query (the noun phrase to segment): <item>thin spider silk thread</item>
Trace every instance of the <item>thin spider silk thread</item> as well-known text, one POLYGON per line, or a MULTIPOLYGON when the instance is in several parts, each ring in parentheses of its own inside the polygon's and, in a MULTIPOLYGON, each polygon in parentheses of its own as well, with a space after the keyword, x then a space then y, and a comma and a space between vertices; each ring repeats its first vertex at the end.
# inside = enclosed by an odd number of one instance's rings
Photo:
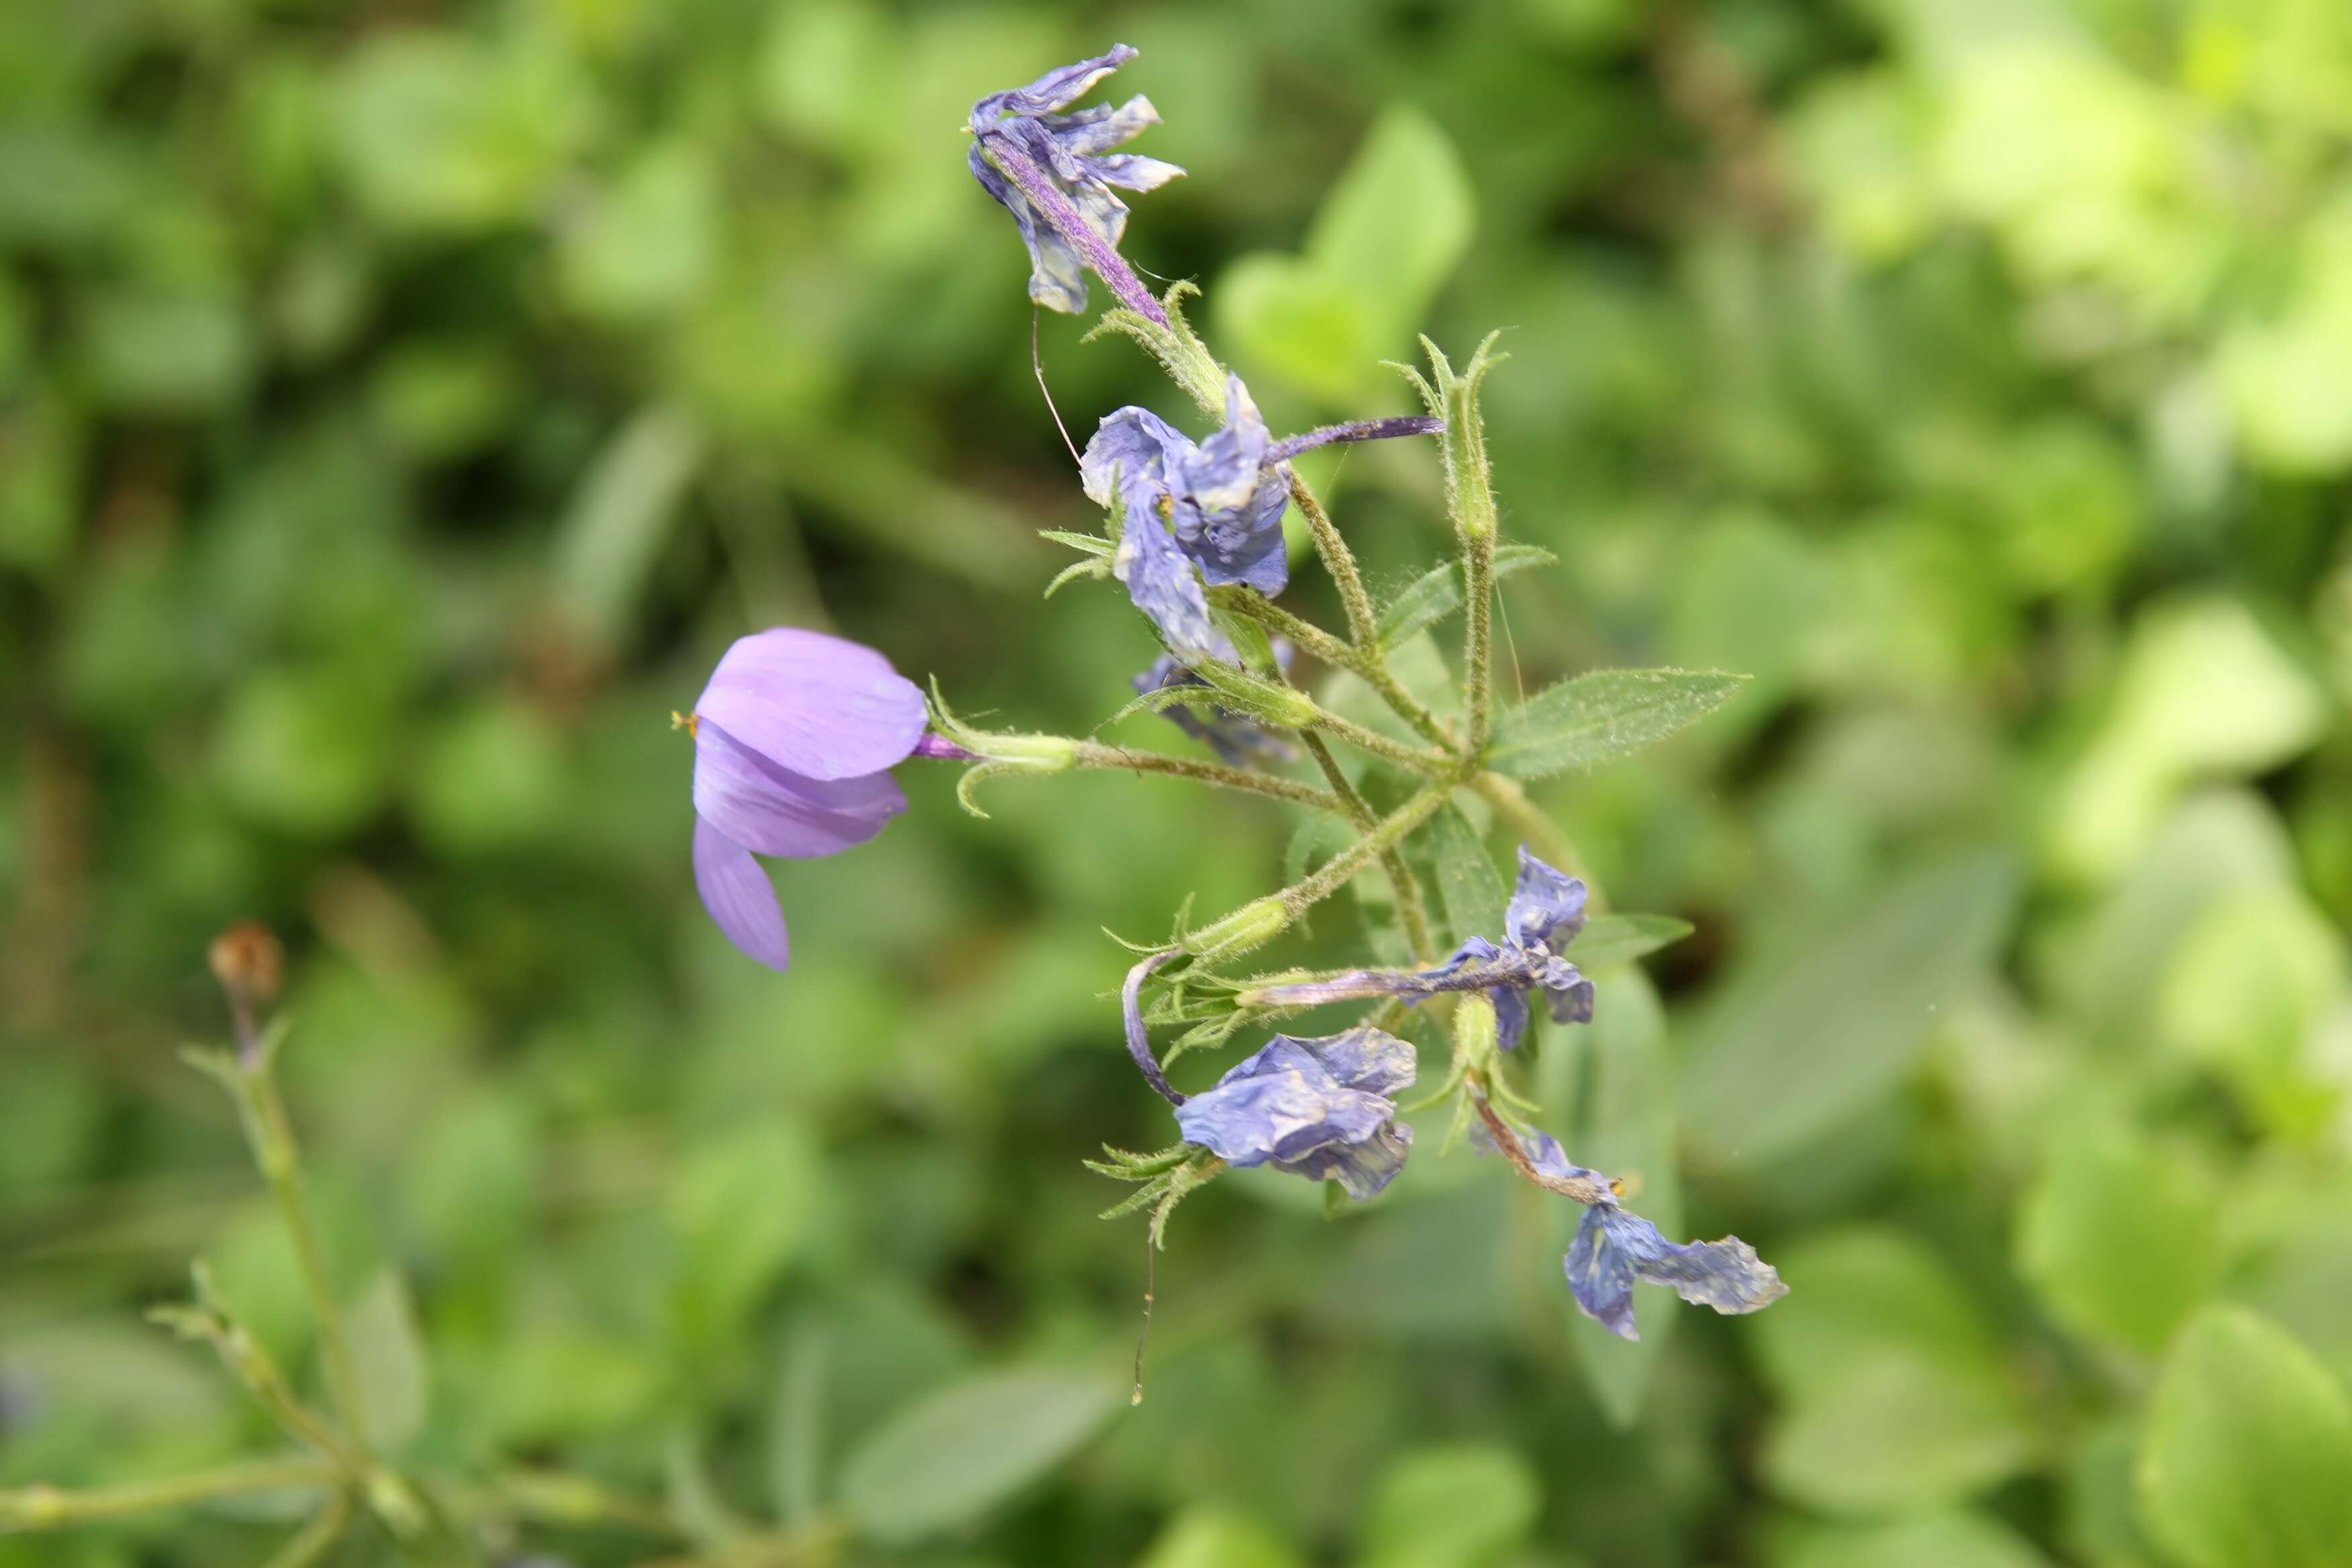
POLYGON ((1039 325, 1040 309, 1033 302, 1031 340, 1030 344, 1034 374, 1050 414, 1075 464, 1083 467, 1083 460, 1063 421, 1045 377, 1039 346, 1039 325))

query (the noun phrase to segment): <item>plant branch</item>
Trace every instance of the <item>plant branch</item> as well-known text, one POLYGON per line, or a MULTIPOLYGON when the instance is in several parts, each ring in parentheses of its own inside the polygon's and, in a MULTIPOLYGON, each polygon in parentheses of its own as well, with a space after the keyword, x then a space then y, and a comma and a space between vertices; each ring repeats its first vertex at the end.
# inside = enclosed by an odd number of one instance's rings
POLYGON ((1360 649, 1377 649, 1377 620, 1366 588, 1350 549, 1306 481, 1292 469, 1289 473, 1289 494, 1306 521, 1323 565, 1338 589, 1347 614, 1351 639, 1360 649))
POLYGON ((1283 637, 1323 663, 1359 675, 1390 708, 1434 746, 1451 753, 1456 745, 1454 738, 1430 710, 1406 689, 1390 670, 1377 643, 1361 648, 1282 608, 1255 590, 1243 585, 1226 585, 1210 589, 1212 602, 1254 619, 1271 634, 1283 637))
POLYGON ((1492 698, 1491 637, 1495 536, 1494 532, 1464 531, 1462 537, 1465 601, 1465 669, 1466 718, 1464 753, 1475 760, 1484 756, 1490 731, 1492 698))
POLYGON ((1588 1205, 1614 1203, 1617 1195, 1617 1183, 1553 1175, 1537 1167, 1514 1131, 1489 1103, 1482 1084, 1472 1084, 1469 1099, 1497 1148, 1524 1178, 1543 1188, 1588 1205))
POLYGON ((1294 919, 1345 884, 1360 868, 1398 845, 1443 805, 1450 793, 1444 784, 1430 784, 1320 868, 1276 896, 1294 919))
MULTIPOLYGON (((1381 852, 1381 862, 1395 893, 1400 917, 1415 959, 1425 965, 1435 962, 1435 947, 1423 890, 1400 848, 1392 847, 1381 852)), ((1328 744, 1314 731, 1300 731, 1301 741, 1326 776, 1349 816, 1361 832, 1371 832, 1377 824, 1377 815, 1340 769, 1328 744)))
POLYGON ((159 1480, 71 1490, 43 1485, 0 1490, 0 1533, 53 1530, 210 1500, 292 1489, 335 1487, 343 1478, 338 1466, 310 1458, 252 1461, 159 1480))
POLYGON ((1153 773, 1191 779, 1218 787, 1282 799, 1344 818, 1349 816, 1343 801, 1332 794, 1283 776, 1167 754, 1080 741, 1074 765, 1082 768, 1153 773))

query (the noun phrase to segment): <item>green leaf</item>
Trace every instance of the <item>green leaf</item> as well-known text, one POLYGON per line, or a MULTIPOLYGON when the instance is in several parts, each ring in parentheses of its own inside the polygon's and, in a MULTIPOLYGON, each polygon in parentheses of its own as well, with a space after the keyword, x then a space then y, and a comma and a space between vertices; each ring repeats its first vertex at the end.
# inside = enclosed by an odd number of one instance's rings
POLYGON ((1785 1406, 1768 1438, 1764 1466, 1774 1490, 1820 1510, 1851 1515, 1896 1514, 1958 1501, 2013 1474, 2032 1460, 2033 1430, 2016 1401, 1996 1344, 1959 1279, 1934 1253, 1901 1232, 1863 1229, 1828 1237, 1778 1258, 1790 1295, 1757 1319, 1748 1332, 1762 1371, 1785 1406))
POLYGON ((2214 1184, 2177 1158, 2168 1158, 2138 1135, 2123 1130, 2085 1132, 2071 1125, 2059 1135, 2047 1169, 2024 1198, 2018 1222, 2018 1269, 2034 1285, 2055 1316, 2080 1332, 2144 1352, 2156 1352, 2211 1286, 2220 1265, 2220 1205, 2214 1184))
POLYGON ((1475 196, 1460 155, 1442 129, 1425 112, 1399 102, 1384 109, 1315 217, 1304 256, 1321 276, 1381 306, 1383 319, 1403 332, 1416 324, 1467 249, 1475 223, 1475 196))
POLYGON ((2346 967, 2343 939, 2327 915, 2291 885, 2247 889, 2211 900, 2194 920, 2162 970, 2155 1002, 2157 1029, 2168 1046, 2214 1069, 2263 1123, 2292 1136, 2316 1131, 2334 1111, 2339 1090, 2317 1068, 2305 1066, 2306 1047, 2321 1020, 2345 993, 2346 967))
POLYGON ((1475 935, 1499 942, 1508 893, 1479 835, 1456 805, 1448 804, 1431 819, 1432 843, 1440 902, 1454 944, 1475 935))
POLYGON ((966 1525, 1052 1469, 1094 1434, 1119 1403, 1120 1386, 1112 1379, 1042 1367, 990 1372, 959 1382, 903 1411, 859 1444, 847 1457, 842 1471, 842 1503, 860 1531, 887 1544, 904 1543, 966 1525))
POLYGON ((2352 1536, 2352 1400, 2318 1358, 2271 1321, 2241 1308, 2215 1305, 2192 1321, 2173 1349, 2150 1405, 2137 1467, 2140 1516, 2151 1538, 2186 1568, 2342 1568, 2352 1536))
POLYGON ((1649 670, 1598 670, 1555 684, 1497 719, 1486 760, 1492 769, 1520 778, 1538 778, 1621 757, 1673 735, 1726 702, 1748 678, 1718 671, 1649 670))
MULTIPOLYGON (((1626 1204, 1673 1240, 1685 1240, 1676 1153, 1673 1064, 1668 1051, 1664 1011, 1653 984, 1637 970, 1598 976, 1592 1023, 1547 1038, 1539 1081, 1546 1104, 1569 1112, 1573 1157, 1627 1183, 1626 1204), (1580 1077, 1581 1089, 1571 1104, 1568 1083, 1580 1077)), ((1638 1422, 1658 1366, 1687 1309, 1668 1291, 1643 1288, 1633 1292, 1639 1341, 1627 1342, 1577 1309, 1564 1291, 1554 1298, 1570 1338, 1605 1415, 1621 1430, 1638 1422)), ((1583 1212, 1579 1205, 1558 1203, 1556 1249, 1564 1254, 1583 1212)))
POLYGON ((1771 1552, 1769 1568, 2048 1568, 2051 1559, 2005 1524, 1973 1511, 1954 1511, 1879 1525, 1854 1527, 1815 1527, 1793 1533, 1771 1552))
POLYGON ((1252 1516, 1214 1505, 1194 1505, 1177 1516, 1137 1563, 1136 1568, 1303 1568, 1303 1560, 1278 1534, 1252 1516))
POLYGON ((707 442, 696 423, 677 410, 654 406, 642 411, 615 435, 584 475, 561 524, 552 572, 555 594, 583 632, 602 646, 616 646, 635 621, 638 600, 669 533, 680 502, 704 461, 707 442))
POLYGON ((1987 853, 1934 868, 1894 884, 1842 927, 1806 945, 1794 962, 1751 967, 1734 979, 1701 1029, 1685 1072, 1682 1103, 1694 1150, 1727 1168, 1750 1166, 1792 1152, 1892 1089, 1908 1071, 1940 1007, 1986 970, 2008 929, 2019 891, 2016 872, 2007 858, 1987 853))
POLYGON ((1527 1539, 1536 1521, 1542 1496, 1538 1480, 1520 1455, 1496 1444, 1461 1444, 1419 1448, 1404 1455, 1381 1478, 1375 1489, 1358 1557, 1365 1568, 1472 1568, 1491 1563, 1527 1539))
POLYGON ((347 1328, 363 1403, 366 1437, 373 1452, 388 1457, 398 1456, 423 1430, 428 1413, 430 1386, 427 1357, 407 1286, 397 1268, 378 1271, 349 1308, 347 1328))
POLYGON ((669 1218, 685 1248, 678 1284, 679 1306, 689 1340, 729 1330, 771 1286, 805 1241, 823 1176, 817 1149, 799 1124, 771 1119, 744 1126, 698 1146, 674 1175, 668 1194, 669 1218))
MULTIPOLYGON (((1383 650, 1391 649, 1462 608, 1465 601, 1461 563, 1448 561, 1412 582, 1380 612, 1377 640, 1383 650)), ((1496 580, 1531 566, 1557 564, 1557 555, 1540 547, 1523 544, 1503 544, 1496 549, 1491 574, 1496 580)))
POLYGON ((1570 944, 1566 955, 1586 973, 1631 963, 1685 938, 1695 929, 1690 922, 1675 917, 1654 914, 1612 914, 1593 915, 1570 944))

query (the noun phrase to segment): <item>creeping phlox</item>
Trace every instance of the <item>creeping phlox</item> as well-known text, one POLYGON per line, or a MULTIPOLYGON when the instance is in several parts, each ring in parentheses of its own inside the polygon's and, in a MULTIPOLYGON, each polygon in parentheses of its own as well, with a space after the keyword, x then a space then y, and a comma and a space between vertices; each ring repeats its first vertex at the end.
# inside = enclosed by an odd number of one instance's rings
POLYGON ((1154 773, 1279 801, 1322 817, 1343 845, 1286 888, 1145 948, 1120 991, 1124 1041, 1145 1081, 1171 1106, 1178 1142, 1152 1153, 1109 1150, 1092 1168, 1137 1186, 1113 1215, 1149 1207, 1155 1246, 1176 1203, 1228 1168, 1266 1167, 1327 1184, 1336 1199, 1373 1200, 1403 1171, 1415 1140, 1397 1097, 1416 1082, 1417 1049, 1394 1030, 1443 1024, 1454 1041, 1444 1084, 1421 1106, 1453 1101, 1454 1123, 1534 1184, 1585 1206, 1563 1265, 1576 1305, 1616 1333, 1633 1338, 1633 1284, 1645 1280, 1728 1314, 1757 1310, 1786 1291, 1774 1270, 1738 1238, 1677 1244, 1622 1205, 1620 1183, 1571 1163, 1509 1081, 1533 1030, 1536 994, 1563 1026, 1592 1018, 1596 992, 1573 958, 1591 896, 1585 881, 1520 846, 1517 882, 1495 932, 1456 931, 1450 953, 1440 943, 1415 865, 1423 829, 1466 793, 1539 842, 1555 833, 1492 754, 1491 608, 1497 544, 1476 389, 1497 359, 1485 345, 1460 373, 1427 341, 1431 374, 1408 374, 1428 412, 1356 419, 1276 439, 1245 384, 1217 362, 1183 318, 1184 283, 1155 298, 1120 253, 1129 211, 1117 193, 1153 191, 1182 170, 1118 148, 1159 121, 1148 99, 1073 107, 1137 51, 1121 45, 972 105, 967 163, 984 191, 1010 212, 1031 259, 1030 299, 1059 312, 1085 310, 1089 272, 1115 297, 1102 324, 1148 348, 1213 426, 1197 438, 1150 408, 1122 406, 1103 416, 1079 459, 1078 488, 1106 512, 1101 534, 1046 533, 1082 555, 1063 576, 1115 580, 1150 627, 1161 651, 1134 680, 1132 710, 1159 711, 1215 759, 1047 734, 982 731, 904 678, 876 650, 824 633, 781 626, 739 639, 681 722, 694 733, 695 879, 710 918, 745 955, 780 971, 789 964, 787 929, 760 856, 805 859, 862 845, 907 806, 889 769, 918 756, 965 763, 959 798, 977 814, 973 785, 1006 774, 1094 768, 1154 773), (1316 446, 1417 436, 1439 437, 1458 559, 1399 601, 1416 631, 1459 608, 1465 619, 1459 701, 1440 712, 1391 668, 1391 645, 1347 542, 1290 461, 1316 446), (1359 877, 1384 879, 1405 963, 1237 978, 1224 970, 1359 877), (1207 1088, 1187 1095, 1169 1081, 1167 1062, 1291 1013, 1357 1003, 1371 1012, 1336 1035, 1272 1037, 1207 1088), (1276 605, 1292 578, 1286 516, 1295 508, 1349 618, 1344 636, 1276 605), (1395 721, 1378 728, 1325 707, 1293 674, 1294 656, 1368 687, 1395 721), (1165 1060, 1150 1045, 1152 1025, 1190 1025, 1165 1060))

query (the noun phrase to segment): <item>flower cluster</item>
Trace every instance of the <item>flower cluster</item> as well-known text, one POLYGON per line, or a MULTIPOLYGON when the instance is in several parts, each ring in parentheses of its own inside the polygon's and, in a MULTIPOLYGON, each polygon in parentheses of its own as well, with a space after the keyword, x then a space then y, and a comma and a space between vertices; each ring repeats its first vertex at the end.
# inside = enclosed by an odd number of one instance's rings
POLYGON ((1646 1280, 1724 1312, 1751 1312, 1784 1293, 1777 1274, 1738 1238, 1676 1244, 1621 1205, 1618 1183, 1570 1163, 1556 1140, 1514 1119, 1511 1079, 1540 995, 1559 1024, 1590 1021, 1595 989, 1569 954, 1587 919, 1587 884, 1520 847, 1516 883, 1495 934, 1460 932, 1443 957, 1406 846, 1458 790, 1475 791, 1527 831, 1535 812, 1492 756, 1491 612, 1496 531, 1475 394, 1493 359, 1483 348, 1460 376, 1432 345, 1426 416, 1359 419, 1276 439, 1244 382, 1217 363, 1174 308, 1182 288, 1155 300, 1119 253, 1129 213, 1118 192, 1151 191, 1182 171, 1118 149, 1158 119, 1149 101, 1074 107, 1136 51, 1120 46, 972 105, 969 167, 985 191, 1010 212, 1031 258, 1030 298, 1057 311, 1083 310, 1092 272, 1119 302, 1105 320, 1150 347, 1216 426, 1198 440, 1151 409, 1126 405, 1103 416, 1078 461, 1079 489, 1108 513, 1103 536, 1054 533, 1088 556, 1066 574, 1115 578, 1165 650, 1132 683, 1139 698, 1213 753, 1215 763, 1052 735, 982 731, 926 696, 873 649, 817 631, 776 627, 735 642, 681 723, 694 735, 694 876, 710 918, 746 955, 782 971, 791 952, 782 914, 759 856, 804 859, 864 844, 907 805, 888 770, 916 755, 968 763, 959 796, 985 778, 1093 767, 1162 773, 1313 810, 1348 828, 1353 841, 1289 886, 1146 951, 1120 992, 1125 1044, 1142 1078, 1171 1107, 1179 1142, 1152 1154, 1111 1152, 1096 1168, 1139 1187, 1117 1212, 1150 1204, 1154 1244, 1173 1205, 1228 1168, 1271 1167, 1366 1203, 1402 1172, 1415 1142, 1396 1098, 1416 1081, 1416 1049, 1390 1030, 1410 1016, 1451 1029, 1454 1061, 1436 1095, 1528 1182, 1585 1205, 1564 1269, 1576 1304, 1618 1334, 1633 1337, 1633 1285, 1646 1280), (1459 719, 1436 714, 1402 683, 1347 542, 1290 465, 1298 453, 1328 443, 1439 436, 1461 563, 1433 576, 1406 620, 1417 627, 1460 608, 1466 621, 1459 719), (1411 964, 1244 979, 1219 973, 1225 961, 1271 940, 1358 875, 1387 879, 1411 964), (1178 1047, 1216 1044, 1288 1012, 1360 1000, 1378 1010, 1340 1033, 1309 1038, 1279 1032, 1197 1094, 1178 1090, 1149 1037, 1153 1022, 1191 1023, 1178 1047), (1291 582, 1286 514, 1295 503, 1349 616, 1345 638, 1272 604, 1291 582), (1300 649, 1360 680, 1418 740, 1404 743, 1328 710, 1291 677, 1300 649), (1381 783, 1336 761, 1334 742, 1360 752, 1381 783), (1321 787, 1285 774, 1305 753, 1322 774, 1321 787))

